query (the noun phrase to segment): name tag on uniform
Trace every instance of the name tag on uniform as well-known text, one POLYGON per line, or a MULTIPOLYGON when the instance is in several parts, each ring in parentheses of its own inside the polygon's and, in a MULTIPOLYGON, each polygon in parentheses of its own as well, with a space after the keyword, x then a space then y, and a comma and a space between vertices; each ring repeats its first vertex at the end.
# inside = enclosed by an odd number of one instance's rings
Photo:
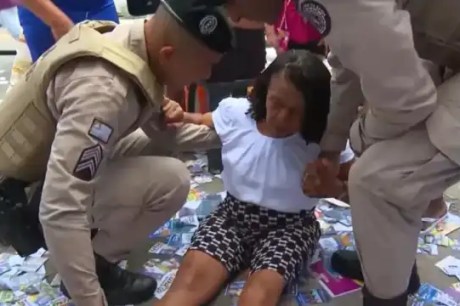
POLYGON ((97 119, 94 119, 88 132, 89 135, 97 140, 101 141, 105 144, 107 144, 113 132, 113 128, 109 125, 97 119))

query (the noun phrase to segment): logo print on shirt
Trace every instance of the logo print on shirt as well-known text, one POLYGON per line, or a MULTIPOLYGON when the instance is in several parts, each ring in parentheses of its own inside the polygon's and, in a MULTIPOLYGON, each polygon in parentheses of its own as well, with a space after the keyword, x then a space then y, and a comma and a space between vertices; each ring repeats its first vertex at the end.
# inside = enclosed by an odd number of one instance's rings
POLYGON ((73 173, 76 178, 86 181, 91 181, 95 176, 100 164, 103 159, 103 150, 101 145, 99 144, 92 146, 84 149, 81 154, 74 169, 73 173))
POLYGON ((307 19, 307 21, 311 23, 323 37, 328 35, 331 29, 331 19, 329 14, 325 7, 321 4, 315 1, 309 0, 300 0, 298 5, 298 9, 302 16, 307 19))

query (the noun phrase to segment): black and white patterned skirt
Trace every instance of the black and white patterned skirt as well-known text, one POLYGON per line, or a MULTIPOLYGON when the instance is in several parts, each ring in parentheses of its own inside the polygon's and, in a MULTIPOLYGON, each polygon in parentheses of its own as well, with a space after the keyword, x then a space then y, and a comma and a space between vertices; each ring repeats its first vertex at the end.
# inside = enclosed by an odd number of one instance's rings
POLYGON ((231 274, 237 273, 245 268, 249 267, 252 272, 267 269, 276 271, 289 281, 296 277, 305 263, 310 259, 314 252, 321 234, 319 224, 316 220, 313 211, 303 211, 299 213, 285 213, 268 209, 252 204, 243 202, 228 194, 224 201, 220 204, 217 210, 203 220, 194 235, 189 250, 197 250, 205 253, 221 262, 231 274))

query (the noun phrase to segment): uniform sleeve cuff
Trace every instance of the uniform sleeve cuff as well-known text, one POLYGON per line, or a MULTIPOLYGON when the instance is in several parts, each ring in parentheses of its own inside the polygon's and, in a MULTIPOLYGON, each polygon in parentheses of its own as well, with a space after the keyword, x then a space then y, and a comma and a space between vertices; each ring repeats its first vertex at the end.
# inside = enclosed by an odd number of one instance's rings
POLYGON ((334 134, 328 134, 330 135, 325 134, 322 139, 320 145, 322 153, 323 152, 342 152, 345 148, 348 140, 347 136, 338 135, 334 134))

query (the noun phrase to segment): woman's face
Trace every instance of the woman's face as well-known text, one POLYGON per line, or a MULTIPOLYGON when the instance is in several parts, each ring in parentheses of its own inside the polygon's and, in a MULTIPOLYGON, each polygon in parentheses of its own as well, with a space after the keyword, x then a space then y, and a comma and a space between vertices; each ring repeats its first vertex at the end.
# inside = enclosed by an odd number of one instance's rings
POLYGON ((302 93, 285 77, 283 72, 281 72, 272 76, 267 94, 266 107, 267 111, 266 120, 267 125, 280 137, 285 137, 300 132, 304 113, 304 100, 302 93))

